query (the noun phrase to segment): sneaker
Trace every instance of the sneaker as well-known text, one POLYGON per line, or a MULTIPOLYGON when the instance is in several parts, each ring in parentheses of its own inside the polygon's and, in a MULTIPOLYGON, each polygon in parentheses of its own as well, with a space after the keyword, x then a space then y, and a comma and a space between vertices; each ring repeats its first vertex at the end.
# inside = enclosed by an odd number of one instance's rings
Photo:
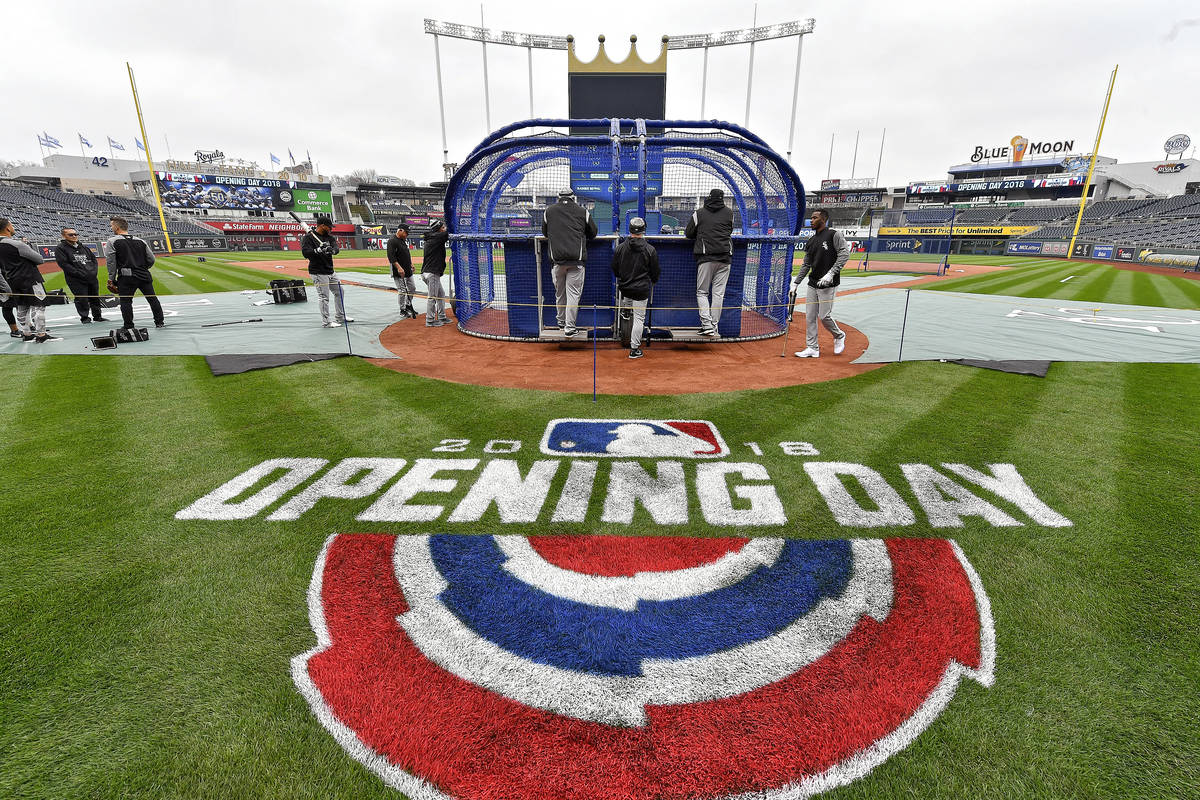
POLYGON ((23 342, 31 342, 35 340, 35 336, 32 334, 22 334, 23 342))
POLYGON ((701 335, 711 338, 717 338, 719 335, 717 329, 714 327, 710 327, 708 328, 702 328, 700 331, 701 335))
POLYGON ((343 321, 343 322, 347 323, 351 323, 355 321, 355 318, 345 317, 343 321))
POLYGON ((324 322, 322 325, 323 328, 337 328, 342 327, 338 324, 330 321, 331 322, 324 322))
POLYGON ((155 327, 158 328, 164 328, 166 325, 165 321, 156 321, 155 323, 155 327))
POLYGON ((429 320, 427 319, 425 323, 426 327, 440 327, 445 323, 435 320, 429 320))
POLYGON ((635 359, 642 358, 644 354, 640 347, 631 349, 628 358, 631 359, 635 359))
POLYGON ((833 351, 835 355, 841 354, 844 351, 846 336, 844 333, 843 336, 834 339, 833 351))
POLYGON ((43 334, 35 337, 34 341, 39 344, 50 342, 63 341, 62 337, 58 337, 47 334, 43 334))
POLYGON ((89 324, 93 321, 88 317, 82 317, 81 319, 81 323, 84 324, 89 324))
POLYGON ((108 321, 107 318, 106 318, 101 315, 97 316, 93 316, 93 320, 99 322, 108 321))
POLYGON ((799 358, 815 358, 819 357, 819 349, 807 348, 805 350, 796 352, 793 354, 799 358))
POLYGON ((577 328, 570 328, 568 329, 564 329, 563 334, 565 338, 574 338, 579 332, 577 328))
POLYGON ((23 334, 18 330, 10 331, 10 337, 19 339, 23 338, 23 334))

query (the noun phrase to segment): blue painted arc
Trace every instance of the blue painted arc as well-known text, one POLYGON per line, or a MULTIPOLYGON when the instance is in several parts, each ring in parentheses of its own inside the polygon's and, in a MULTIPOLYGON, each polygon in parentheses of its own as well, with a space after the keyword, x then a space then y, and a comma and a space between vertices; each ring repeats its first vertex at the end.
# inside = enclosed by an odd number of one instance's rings
POLYGON ((700 596, 668 601, 641 601, 634 612, 603 608, 560 598, 525 584, 503 569, 506 557, 490 536, 434 535, 429 542, 434 563, 449 585, 440 598, 447 608, 477 634, 513 654, 540 663, 582 672, 639 677, 643 660, 685 658, 713 654, 768 637, 812 611, 824 599, 842 596, 854 568, 848 541, 788 540, 774 566, 760 568, 737 584, 700 596))

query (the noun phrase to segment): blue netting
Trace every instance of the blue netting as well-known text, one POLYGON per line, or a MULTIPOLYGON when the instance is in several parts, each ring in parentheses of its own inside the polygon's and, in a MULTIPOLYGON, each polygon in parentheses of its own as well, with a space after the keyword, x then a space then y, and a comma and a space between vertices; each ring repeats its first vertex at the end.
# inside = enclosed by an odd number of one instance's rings
POLYGON ((579 323, 604 338, 610 337, 617 299, 610 263, 612 250, 633 215, 649 221, 650 242, 658 249, 663 273, 650 306, 654 335, 687 338, 700 325, 696 296, 696 267, 691 242, 678 234, 711 188, 722 188, 735 217, 734 256, 718 332, 732 340, 782 334, 796 239, 804 216, 804 187, 788 163, 752 133, 734 125, 713 121, 532 120, 511 125, 490 135, 470 155, 449 182, 445 210, 450 232, 459 328, 472 334, 527 340, 554 338, 555 316, 552 269, 539 236, 545 208, 568 185, 591 212, 602 234, 589 248, 579 323), (669 235, 654 235, 664 224, 670 228, 669 235))

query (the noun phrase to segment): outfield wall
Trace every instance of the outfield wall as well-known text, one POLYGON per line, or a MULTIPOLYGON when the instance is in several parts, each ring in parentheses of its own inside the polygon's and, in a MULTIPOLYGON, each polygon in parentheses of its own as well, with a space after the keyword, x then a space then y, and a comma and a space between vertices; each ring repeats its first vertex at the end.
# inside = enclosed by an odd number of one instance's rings
POLYGON ((1101 261, 1110 261, 1194 270, 1200 268, 1200 250, 1193 249, 1161 247, 1135 244, 1129 245, 1091 240, 1083 241, 1077 240, 1072 251, 1068 240, 1052 240, 1046 241, 1019 240, 1007 242, 1006 254, 1014 255, 1085 259, 1101 261))

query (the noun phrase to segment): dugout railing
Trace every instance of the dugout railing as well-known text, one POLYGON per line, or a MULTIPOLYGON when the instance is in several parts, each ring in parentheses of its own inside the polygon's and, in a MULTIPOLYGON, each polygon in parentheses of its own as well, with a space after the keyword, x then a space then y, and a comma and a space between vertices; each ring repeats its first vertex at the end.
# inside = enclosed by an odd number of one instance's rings
MULTIPOLYGON (((562 337, 555 325, 555 300, 550 261, 538 229, 519 233, 497 223, 496 210, 506 196, 553 197, 562 187, 571 186, 605 233, 589 246, 579 321, 596 338, 613 339, 617 294, 610 264, 612 251, 632 216, 662 220, 656 201, 661 196, 695 196, 699 203, 711 188, 722 188, 735 214, 732 262, 719 329, 721 340, 736 341, 781 335, 784 331, 790 277, 804 211, 804 187, 786 160, 748 130, 721 121, 605 120, 527 120, 497 130, 476 147, 450 180, 444 202, 454 266, 456 316, 459 329, 472 335, 518 341, 547 341, 562 337)), ((696 297, 696 265, 691 242, 681 235, 653 235, 647 237, 658 251, 662 274, 654 293, 648 320, 655 338, 698 339, 699 313, 696 297)))

